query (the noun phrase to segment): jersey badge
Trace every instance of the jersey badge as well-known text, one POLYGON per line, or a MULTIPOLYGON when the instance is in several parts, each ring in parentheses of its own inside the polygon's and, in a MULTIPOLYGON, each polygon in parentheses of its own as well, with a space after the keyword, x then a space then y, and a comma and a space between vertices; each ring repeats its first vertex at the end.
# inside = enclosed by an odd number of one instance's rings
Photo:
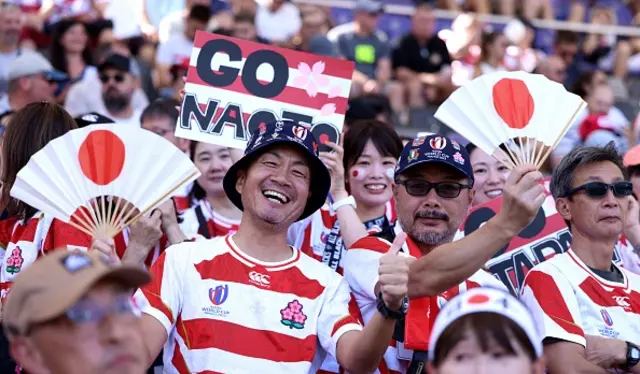
POLYGON ((15 247, 11 253, 10 257, 7 259, 6 266, 7 264, 6 270, 8 273, 15 274, 21 271, 22 266, 24 262, 22 255, 22 251, 19 247, 15 247))
POLYGON ((303 307, 298 300, 293 300, 286 305, 288 306, 280 311, 281 315, 281 323, 286 326, 292 329, 303 329, 306 321, 307 317, 303 312, 303 307))

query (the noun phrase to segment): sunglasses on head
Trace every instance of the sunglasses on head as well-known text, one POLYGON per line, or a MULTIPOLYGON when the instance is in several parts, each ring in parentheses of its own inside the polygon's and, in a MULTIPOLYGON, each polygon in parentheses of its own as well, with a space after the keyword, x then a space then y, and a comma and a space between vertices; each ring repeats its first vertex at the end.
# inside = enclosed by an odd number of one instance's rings
POLYGON ((118 73, 113 75, 105 74, 100 74, 99 78, 103 84, 104 84, 108 83, 112 78, 116 83, 121 83, 125 80, 124 74, 120 73, 118 73))
POLYGON ((458 197, 464 188, 470 188, 473 186, 454 182, 431 182, 419 179, 408 179, 404 180, 397 180, 395 184, 404 185, 409 195, 416 197, 424 197, 433 189, 435 189, 437 195, 443 198, 452 199, 458 197))
POLYGON ((570 197, 579 192, 584 191, 590 198, 601 198, 605 196, 610 189, 616 197, 624 197, 631 196, 633 192, 633 186, 631 182, 626 181, 622 181, 611 184, 600 182, 590 182, 572 189, 567 196, 570 197))

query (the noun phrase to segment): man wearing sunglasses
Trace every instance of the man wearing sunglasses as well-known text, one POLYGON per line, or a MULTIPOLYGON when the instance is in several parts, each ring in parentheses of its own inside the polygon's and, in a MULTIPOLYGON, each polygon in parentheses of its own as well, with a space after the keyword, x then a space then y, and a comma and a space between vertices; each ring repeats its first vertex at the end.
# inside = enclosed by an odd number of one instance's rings
POLYGON ((571 249, 536 266, 527 274, 521 294, 522 299, 532 311, 538 325, 543 328, 546 361, 549 373, 640 373, 640 308, 640 276, 615 265, 613 261, 615 245, 630 219, 637 225, 637 208, 631 210, 633 186, 628 180, 627 172, 612 142, 604 147, 576 147, 565 156, 553 173, 550 188, 556 203, 556 209, 569 226, 572 236, 571 249))
POLYGON ((140 267, 115 265, 98 251, 85 252, 60 249, 40 259, 18 276, 2 310, 4 328, 9 339, 12 356, 23 369, 22 373, 37 374, 80 374, 91 373, 114 374, 143 374, 146 370, 146 354, 139 322, 140 310, 133 304, 131 295, 134 289, 150 282, 150 275, 140 267))
POLYGON ((530 165, 514 169, 505 185, 501 211, 481 228, 460 241, 452 242, 457 230, 466 216, 474 198, 474 177, 468 151, 454 140, 436 134, 415 139, 406 144, 396 167, 394 192, 398 221, 393 228, 385 232, 358 240, 347 252, 344 273, 356 298, 366 324, 374 311, 381 306, 377 302, 379 290, 378 262, 382 271, 383 265, 393 266, 407 257, 386 258, 382 255, 393 245, 398 245, 397 234, 403 231, 408 235, 402 251, 410 256, 409 308, 406 317, 398 319, 394 336, 396 343, 389 347, 385 355, 386 365, 390 371, 406 373, 423 373, 429 335, 430 318, 435 318, 441 306, 458 293, 470 288, 488 286, 506 290, 505 286, 481 268, 499 249, 506 244, 532 220, 544 200, 544 189, 540 183, 543 176, 530 165), (446 251, 435 249, 447 245, 446 251), (444 251, 449 257, 442 257, 444 251), (434 266, 441 259, 441 265, 434 266))
POLYGON ((117 123, 135 126, 140 126, 140 122, 141 110, 135 110, 132 104, 132 99, 135 92, 139 87, 139 82, 137 78, 139 73, 129 57, 117 53, 113 53, 107 57, 104 61, 98 68, 99 74, 99 78, 102 84, 102 97, 107 113, 101 113, 112 119, 117 123))

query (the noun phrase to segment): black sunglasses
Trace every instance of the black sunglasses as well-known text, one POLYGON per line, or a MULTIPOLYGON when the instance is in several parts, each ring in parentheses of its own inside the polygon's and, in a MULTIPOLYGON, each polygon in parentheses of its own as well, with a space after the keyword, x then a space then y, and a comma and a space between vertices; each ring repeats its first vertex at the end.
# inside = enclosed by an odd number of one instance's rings
POLYGON ((124 74, 120 73, 118 73, 113 75, 105 74, 100 74, 99 78, 103 84, 104 84, 108 83, 112 78, 116 83, 121 83, 125 80, 124 74))
POLYGON ((577 187, 573 189, 569 192, 568 197, 570 197, 577 193, 581 191, 585 191, 587 195, 592 198, 603 198, 611 188, 615 197, 626 197, 632 195, 633 191, 633 183, 626 181, 622 181, 611 184, 600 182, 590 182, 583 185, 577 187))
POLYGON ((397 180, 395 184, 404 185, 409 195, 416 197, 424 197, 430 192, 432 188, 435 189, 437 195, 443 198, 451 199, 456 198, 460 195, 461 190, 465 188, 470 188, 473 186, 454 182, 439 182, 435 183, 419 179, 409 179, 405 180, 397 180))

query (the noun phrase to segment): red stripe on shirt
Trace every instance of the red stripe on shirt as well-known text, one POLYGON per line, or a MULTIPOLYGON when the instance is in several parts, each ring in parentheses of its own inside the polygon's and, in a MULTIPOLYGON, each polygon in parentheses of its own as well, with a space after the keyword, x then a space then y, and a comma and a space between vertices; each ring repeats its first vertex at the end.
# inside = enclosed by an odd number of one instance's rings
POLYGON ((150 268, 150 272, 152 280, 151 282, 141 288, 141 290, 152 307, 162 312, 171 323, 174 324, 174 318, 169 308, 163 303, 161 295, 162 284, 165 267, 166 253, 163 253, 158 259, 154 265, 150 268))
POLYGON ((545 314, 551 318, 564 330, 568 333, 577 335, 584 336, 584 332, 575 322, 569 310, 563 297, 552 276, 539 271, 530 271, 527 276, 525 283, 532 291, 537 301, 545 314))
POLYGON ((344 326, 351 324, 358 324, 358 322, 354 316, 350 315, 346 315, 343 317, 334 324, 334 327, 332 331, 332 336, 341 328, 344 326))
POLYGON ((191 350, 215 348, 249 358, 259 358, 277 362, 312 362, 317 348, 317 336, 314 334, 302 339, 272 331, 258 330, 249 328, 229 322, 220 320, 198 318, 189 320, 183 322, 190 345, 191 350))
POLYGON ((624 310, 631 313, 640 314, 640 293, 633 291, 627 293, 620 288, 613 288, 613 291, 605 290, 600 282, 592 276, 588 276, 580 285, 580 289, 582 289, 592 302, 603 307, 623 307, 624 310))
POLYGON ((386 254, 389 250, 390 246, 389 242, 383 239, 376 237, 372 236, 368 236, 357 240, 350 248, 350 250, 364 249, 374 251, 382 254, 386 254))

